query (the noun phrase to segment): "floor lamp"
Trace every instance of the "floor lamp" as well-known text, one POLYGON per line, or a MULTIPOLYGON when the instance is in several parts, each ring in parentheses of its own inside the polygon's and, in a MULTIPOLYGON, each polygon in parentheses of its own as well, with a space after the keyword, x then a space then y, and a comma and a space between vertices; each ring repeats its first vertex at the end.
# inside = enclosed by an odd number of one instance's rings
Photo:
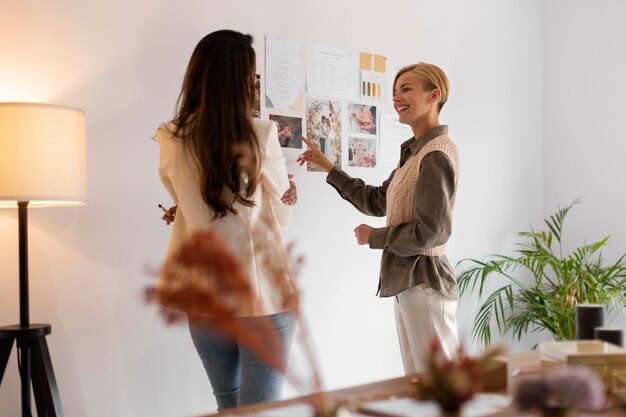
POLYGON ((38 417, 59 417, 63 415, 60 399, 45 336, 51 333, 51 324, 31 324, 29 316, 27 220, 27 210, 31 207, 46 207, 80 205, 86 202, 86 166, 85 115, 81 110, 57 105, 29 103, 0 103, 0 208, 10 207, 18 209, 19 274, 19 324, 0 327, 0 384, 14 344, 16 345, 21 386, 22 417, 31 417, 31 381, 38 417))

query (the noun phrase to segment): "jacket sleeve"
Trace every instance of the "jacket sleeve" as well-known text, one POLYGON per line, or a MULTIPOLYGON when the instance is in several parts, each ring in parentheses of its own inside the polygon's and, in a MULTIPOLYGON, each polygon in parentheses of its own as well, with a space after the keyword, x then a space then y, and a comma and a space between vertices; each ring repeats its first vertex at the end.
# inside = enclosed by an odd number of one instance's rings
POLYGON ((442 152, 435 151, 429 154, 422 161, 419 175, 415 187, 415 195, 416 221, 380 228, 376 228, 371 231, 369 242, 370 248, 387 250, 395 255, 404 257, 415 256, 447 242, 451 234, 452 224, 452 217, 451 200, 455 192, 455 173, 451 160, 442 152))
POLYGON ((286 166, 284 158, 278 141, 277 128, 274 122, 270 122, 264 138, 258 138, 265 141, 265 153, 263 157, 263 163, 261 172, 264 191, 268 193, 270 203, 275 214, 278 222, 283 230, 289 225, 292 217, 293 208, 283 203, 281 199, 284 194, 290 187, 286 166))
POLYGON ((171 156, 171 144, 167 143, 168 139, 164 136, 163 131, 164 127, 160 126, 157 132, 157 140, 159 144, 160 153, 159 174, 161 181, 173 200, 174 204, 178 204, 178 200, 173 184, 171 180, 167 174, 167 168, 170 161, 171 156))
POLYGON ((391 173, 390 177, 379 186, 373 186, 365 184, 363 180, 351 177, 341 169, 334 167, 328 174, 326 180, 330 185, 334 187, 341 196, 350 203, 358 210, 367 215, 381 217, 386 215, 386 192, 396 170, 391 173))

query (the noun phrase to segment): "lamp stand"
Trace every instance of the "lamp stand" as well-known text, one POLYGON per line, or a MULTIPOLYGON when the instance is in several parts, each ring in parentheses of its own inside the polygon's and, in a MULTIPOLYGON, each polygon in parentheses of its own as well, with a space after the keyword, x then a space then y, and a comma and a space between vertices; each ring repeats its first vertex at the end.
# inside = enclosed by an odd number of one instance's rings
POLYGON ((19 282, 20 304, 20 325, 0 327, 0 384, 11 353, 14 340, 16 343, 21 384, 22 417, 32 417, 30 388, 32 383, 38 417, 62 417, 63 415, 60 398, 53 371, 52 364, 45 336, 51 333, 51 326, 47 324, 29 324, 28 266, 27 221, 27 210, 28 202, 18 202, 19 248, 19 282))

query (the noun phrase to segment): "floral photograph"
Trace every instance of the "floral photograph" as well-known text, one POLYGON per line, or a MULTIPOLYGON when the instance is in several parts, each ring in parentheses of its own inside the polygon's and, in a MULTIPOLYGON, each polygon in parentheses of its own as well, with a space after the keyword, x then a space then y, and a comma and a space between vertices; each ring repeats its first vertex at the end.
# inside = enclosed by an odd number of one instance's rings
MULTIPOLYGON (((307 130, 307 138, 313 142, 329 160, 333 162, 335 166, 341 167, 341 103, 336 101, 312 99, 308 99, 306 108, 307 130)), ((321 172, 321 169, 313 166, 307 162, 307 171, 312 172, 321 172)))

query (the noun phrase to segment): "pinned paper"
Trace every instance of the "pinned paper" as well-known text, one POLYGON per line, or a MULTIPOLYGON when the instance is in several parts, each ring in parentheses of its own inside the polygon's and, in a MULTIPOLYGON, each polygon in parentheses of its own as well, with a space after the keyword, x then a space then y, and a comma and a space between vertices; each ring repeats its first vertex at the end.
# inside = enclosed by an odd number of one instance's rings
POLYGON ((376 54, 372 54, 365 52, 360 52, 360 69, 364 71, 372 71, 382 73, 386 73, 386 67, 387 57, 380 55, 376 54))
POLYGON ((302 111, 304 107, 305 83, 304 50, 304 42, 266 35, 265 105, 266 108, 294 111, 302 111))
POLYGON ((347 50, 308 43, 306 48, 307 52, 306 59, 306 74, 307 92, 312 95, 325 96, 331 96, 351 100, 359 98, 359 86, 358 69, 359 61, 355 52, 347 50))
POLYGON ((387 58, 381 55, 366 53, 368 52, 360 52, 361 83, 360 88, 361 100, 372 102, 384 102, 386 94, 386 87, 387 83, 386 74, 386 66, 387 58))
POLYGON ((360 69, 363 70, 371 71, 373 69, 373 65, 372 60, 373 55, 368 53, 362 52, 360 54, 360 69))
POLYGON ((383 56, 379 55, 373 55, 373 71, 383 73, 387 72, 386 71, 386 66, 387 58, 383 56))

